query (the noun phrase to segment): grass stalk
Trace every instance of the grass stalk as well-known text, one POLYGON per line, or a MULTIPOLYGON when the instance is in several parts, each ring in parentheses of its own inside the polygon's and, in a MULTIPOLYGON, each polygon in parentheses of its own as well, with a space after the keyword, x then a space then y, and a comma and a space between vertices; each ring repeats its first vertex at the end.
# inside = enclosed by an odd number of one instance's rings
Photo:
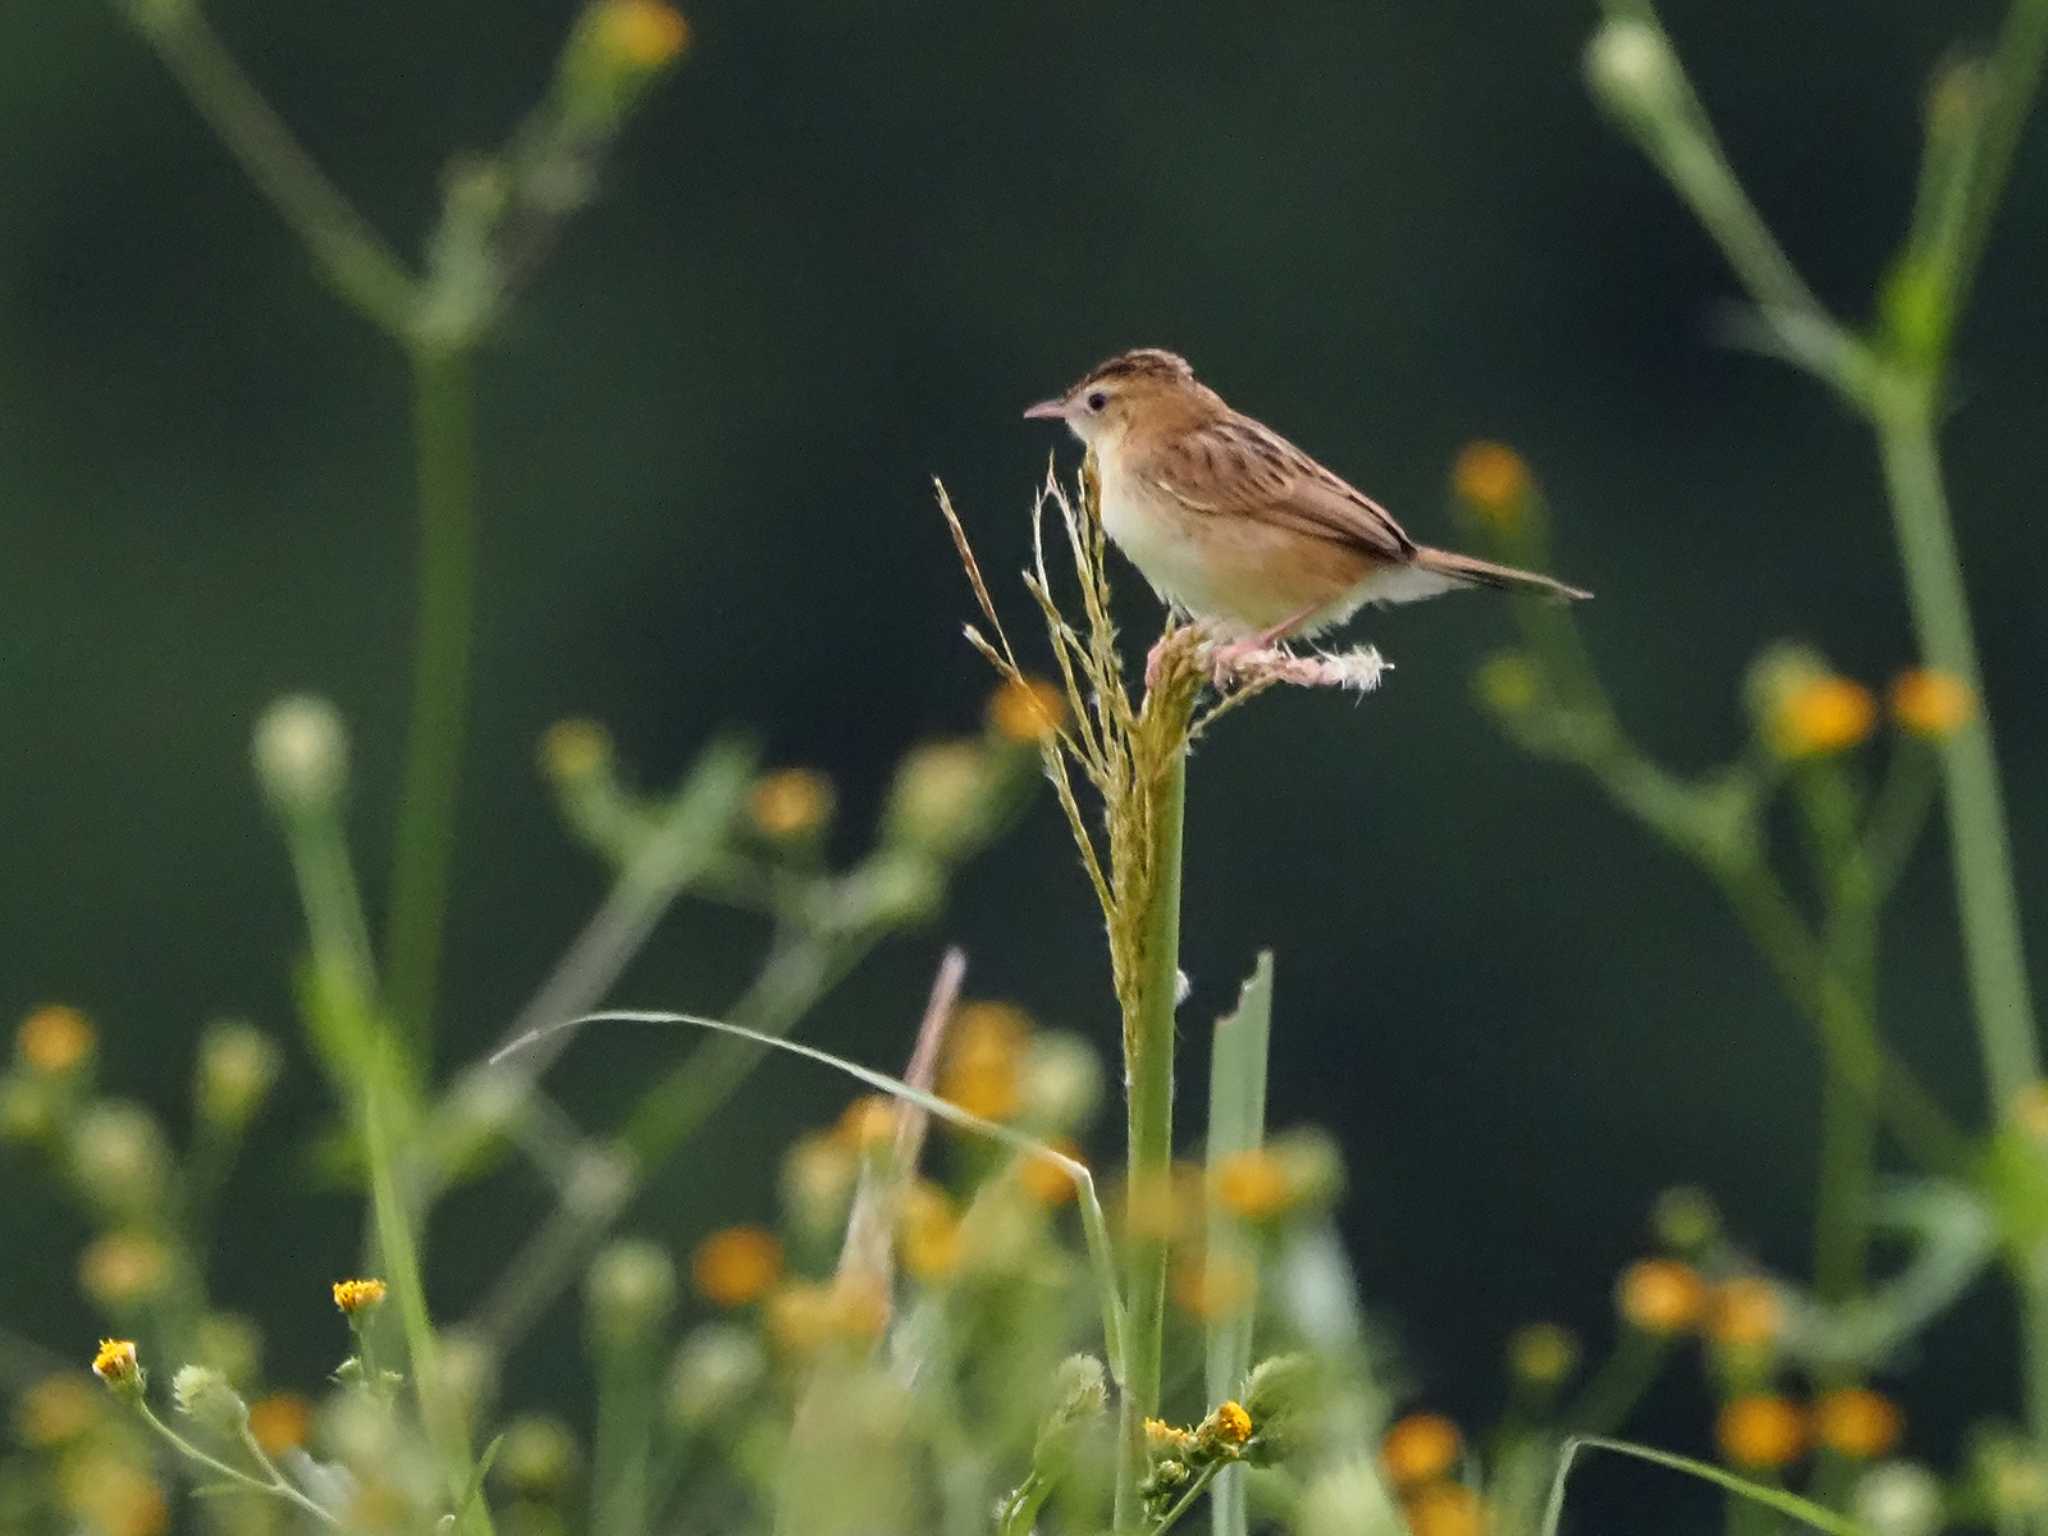
POLYGON ((462 348, 419 344, 411 351, 419 529, 413 682, 386 938, 386 968, 392 1012, 425 1060, 433 1017, 447 897, 459 768, 467 720, 477 540, 473 386, 468 353, 462 348))
POLYGON ((1120 1439, 1115 1508, 1117 1530, 1136 1529, 1143 1513, 1138 1489, 1147 1469, 1144 1420, 1159 1412, 1168 1251, 1157 1221, 1144 1219, 1141 1207, 1164 1196, 1172 1173, 1174 1012, 1177 995, 1186 756, 1184 744, 1173 746, 1152 798, 1147 901, 1126 916, 1142 925, 1142 970, 1137 980, 1136 1006, 1125 1027, 1127 1097, 1127 1202, 1134 1214, 1127 1222, 1125 1266, 1126 1368, 1120 1405, 1120 1439))
MULTIPOLYGON (((2041 1072, 2010 854, 2008 831, 1990 727, 1982 714, 1942 745, 1945 801, 1966 965, 1994 1116, 2002 1116, 2041 1072)), ((1982 698, 1982 683, 1961 568, 1943 481, 1935 429, 1936 392, 1932 381, 1900 377, 1879 390, 1873 413, 1914 627, 1926 662, 1959 678, 1982 698)))

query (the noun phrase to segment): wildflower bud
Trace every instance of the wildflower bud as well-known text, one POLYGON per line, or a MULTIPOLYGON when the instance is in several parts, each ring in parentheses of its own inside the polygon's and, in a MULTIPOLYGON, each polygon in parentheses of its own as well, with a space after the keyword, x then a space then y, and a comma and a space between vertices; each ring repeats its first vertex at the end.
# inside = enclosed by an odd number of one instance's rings
POLYGON ((990 696, 986 709, 986 717, 990 731, 998 740, 1015 745, 1038 745, 1052 738, 1066 723, 1069 703, 1061 690, 1042 678, 1005 679, 990 696))
POLYGON ((140 1365, 135 1344, 127 1340, 103 1339, 92 1363, 92 1370, 116 1395, 140 1400, 146 1386, 146 1373, 140 1365))
POLYGON ((1976 1469, 1985 1498, 1997 1516, 2036 1515, 2048 1511, 2048 1471, 2024 1441, 2000 1429, 1984 1436, 1977 1446, 1976 1469))
POLYGON ((1518 1384, 1538 1392, 1550 1392, 1563 1385, 1577 1368, 1580 1356, 1579 1342, 1570 1331, 1554 1323, 1538 1322, 1521 1327, 1510 1337, 1507 1354, 1510 1371, 1518 1384))
POLYGON ((1978 702, 1966 683, 1949 673, 1931 669, 1912 669, 1901 674, 1892 684, 1889 701, 1893 718, 1901 728, 1914 735, 1937 741, 1954 736, 1975 718, 1978 702))
POLYGON ((606 1347, 623 1348, 642 1344, 664 1324, 676 1298, 676 1275, 673 1263, 660 1247, 647 1240, 631 1239, 614 1242, 599 1253, 590 1267, 585 1291, 592 1338, 606 1347))
POLYGON ((332 1286, 332 1297, 337 1309, 345 1316, 352 1330, 358 1331, 367 1324, 368 1319, 386 1300, 388 1289, 386 1282, 377 1278, 357 1278, 334 1282, 332 1286))
POLYGON ((1475 686, 1481 704, 1499 719, 1511 721, 1527 715, 1538 707, 1542 696, 1540 674, 1533 663, 1519 651, 1501 651, 1487 658, 1476 673, 1475 686))
POLYGON ((1341 1197, 1345 1182, 1342 1154, 1334 1138, 1317 1127, 1297 1127, 1271 1138, 1266 1149, 1278 1164, 1288 1185, 1294 1210, 1325 1211, 1341 1197))
POLYGON ((1876 1536, 1935 1536, 1945 1524, 1945 1496, 1939 1480, 1925 1468, 1912 1462, 1894 1461, 1872 1468, 1857 1482, 1850 1506, 1857 1523, 1876 1536))
POLYGON ((1398 1487, 1411 1487, 1429 1483, 1448 1475, 1463 1456, 1463 1438, 1455 1423, 1443 1415, 1425 1412, 1408 1415, 1391 1426, 1382 1443, 1381 1462, 1389 1479, 1398 1487))
POLYGON ((1699 1320, 1705 1304, 1706 1288, 1698 1273, 1687 1265, 1664 1259, 1644 1259, 1625 1269, 1616 1287, 1616 1306, 1626 1322, 1641 1332, 1655 1336, 1670 1336, 1690 1330, 1699 1320))
POLYGON ((1662 1244, 1680 1255, 1696 1256, 1717 1239, 1721 1231, 1720 1215, 1709 1193, 1695 1186, 1675 1186, 1660 1193, 1653 1206, 1651 1216, 1652 1229, 1662 1244))
POLYGON ((899 1249, 905 1269, 914 1279, 929 1285, 948 1280, 959 1269, 964 1249, 961 1223, 946 1192, 922 1179, 905 1191, 898 1220, 899 1249))
POLYGON ((1737 1276, 1715 1286, 1709 1299, 1704 1328, 1709 1338, 1720 1349, 1748 1355, 1766 1354, 1784 1331, 1785 1307, 1777 1287, 1761 1276, 1737 1276))
POLYGON ((1250 1148, 1220 1159, 1212 1168, 1211 1193, 1218 1206, 1243 1220, 1251 1222, 1270 1221, 1292 1208, 1294 1192, 1280 1161, 1264 1148, 1250 1148))
POLYGON ((1750 706, 1763 739, 1777 756, 1790 760, 1814 758, 1840 753, 1866 740, 1876 723, 1876 703, 1864 686, 1833 673, 1819 654, 1804 646, 1781 644, 1767 648, 1751 666, 1747 686, 1750 706))
POLYGON ((432 1410, 449 1422, 473 1422, 481 1408, 495 1393, 498 1377, 498 1357, 488 1342, 474 1329, 458 1328, 445 1332, 439 1341, 430 1402, 432 1410))
POLYGON ((241 1020, 222 1020, 208 1025, 200 1040, 193 1097, 201 1121, 234 1134, 244 1128, 263 1104, 282 1071, 282 1052, 270 1037, 241 1020))
POLYGON ((667 1403, 669 1414, 679 1427, 692 1431, 707 1430, 726 1420, 753 1397, 767 1375, 767 1358, 755 1333, 731 1323, 711 1323, 692 1331, 679 1348, 669 1377, 667 1403))
POLYGON ((836 796, 831 780, 815 769, 791 768, 774 772, 756 781, 748 796, 748 810, 752 824, 761 837, 772 843, 797 843, 817 838, 828 828, 834 811, 836 796))
POLYGON ((1368 1532, 1394 1532, 1404 1528, 1382 1482, 1363 1458, 1341 1463, 1313 1479, 1302 1492, 1292 1527, 1297 1536, 1356 1536, 1368 1532))
POLYGON ((1784 1397, 1756 1392, 1731 1398, 1716 1415, 1715 1440, 1724 1459, 1738 1467, 1762 1470, 1782 1468, 1800 1459, 1805 1453, 1808 1435, 1806 1418, 1798 1406, 1784 1397))
POLYGON ((897 1101, 885 1094, 873 1093, 861 1096, 850 1103, 837 1124, 836 1133, 855 1153, 864 1158, 882 1157, 893 1149, 901 1122, 897 1101))
POLYGON ((23 1021, 16 1035, 16 1058, 27 1071, 38 1076, 57 1077, 69 1075, 89 1061, 95 1045, 95 1033, 88 1018, 78 1009, 61 1005, 47 1005, 33 1010, 23 1021))
POLYGON ((848 906, 866 922, 881 927, 902 926, 926 922, 937 912, 944 892, 943 867, 934 858, 908 848, 881 851, 864 862, 847 881, 848 906))
POLYGON ((558 787, 568 788, 589 782, 611 770, 614 754, 612 738, 603 726, 594 721, 579 717, 559 720, 547 728, 540 741, 539 760, 544 775, 558 787))
POLYGON ((348 769, 348 748, 345 728, 338 710, 326 699, 310 695, 289 695, 271 704, 258 721, 253 740, 253 755, 259 783, 277 811, 290 816, 318 814, 332 810, 345 787, 348 769))
POLYGON ((1081 1038, 1065 1031, 1040 1031, 1032 1037, 1025 1051, 1020 1086, 1020 1119, 1047 1132, 1066 1133, 1077 1131, 1091 1120, 1101 1104, 1104 1090, 1104 1076, 1100 1058, 1090 1044, 1081 1038))
POLYGON ((188 1364, 179 1368, 172 1378, 171 1391, 173 1402, 177 1410, 216 1431, 229 1434, 238 1432, 248 1413, 247 1405, 219 1371, 204 1366, 188 1364))
POLYGON ((306 1445, 310 1439, 313 1419, 313 1407, 310 1401, 298 1393, 272 1393, 256 1400, 249 1407, 249 1426, 251 1434, 267 1455, 276 1458, 306 1445))
POLYGON ((259 1376, 263 1344, 261 1331, 248 1316, 231 1312, 212 1312, 202 1317, 194 1327, 192 1342, 193 1362, 216 1369, 233 1385, 240 1387, 253 1381, 259 1376))
POLYGON ((1528 465, 1511 447, 1495 442, 1473 441, 1461 450, 1453 466, 1452 481, 1455 496, 1499 533, 1512 534, 1520 528, 1528 514, 1533 485, 1528 465))
POLYGON ((124 1316, 138 1306, 162 1294, 170 1277, 171 1255, 162 1243, 146 1233, 134 1231, 111 1231, 100 1236, 87 1246, 80 1257, 78 1278, 82 1292, 104 1311, 124 1316))
POLYGON ((1479 1536, 1493 1526, 1487 1505, 1473 1489, 1454 1484, 1440 1483, 1424 1487, 1410 1496, 1403 1510, 1409 1536, 1479 1536))
POLYGON ((1198 1451, 1208 1460, 1219 1457, 1234 1458, 1237 1451, 1251 1439, 1254 1431, 1253 1419, 1243 1406, 1235 1400, 1226 1400, 1217 1406, 1195 1429, 1195 1440, 1198 1451))
POLYGON ((784 1157, 779 1187, 789 1226, 801 1242, 814 1242, 828 1238, 840 1228, 859 1172, 856 1154, 837 1135, 814 1133, 799 1138, 784 1157))
POLYGON ((0 1076, 0 1142, 29 1145, 44 1141, 55 1131, 58 1119, 59 1097, 48 1082, 24 1075, 10 1073, 0 1076))
POLYGON ((170 1158, 158 1121, 143 1107, 125 1101, 105 1100, 88 1107, 73 1131, 70 1148, 71 1175, 86 1198, 97 1208, 112 1215, 153 1218, 161 1214, 170 1176, 170 1158))
POLYGON ((782 1272, 782 1249, 779 1240, 763 1227, 749 1225, 729 1228, 710 1234, 697 1245, 691 1259, 692 1282, 698 1294, 715 1306, 728 1309, 743 1306, 761 1298, 775 1285, 782 1272))
POLYGON ((689 43, 689 28, 681 14, 660 0, 597 0, 587 11, 582 23, 591 29, 591 42, 616 70, 646 73, 664 68, 680 57, 689 43))
POLYGON ((1032 1029, 1030 1017, 1014 1005, 983 1001, 964 1004, 955 1016, 938 1076, 937 1091, 942 1098, 981 1118, 1000 1121, 1015 1118, 1021 1106, 1024 1054, 1032 1029))
POLYGON ((1813 1405, 1814 1437, 1820 1444, 1842 1456, 1859 1461, 1871 1461, 1891 1453, 1903 1435, 1903 1417, 1897 1405, 1883 1395, 1865 1388, 1841 1388, 1824 1393, 1813 1405))
POLYGON ((1313 1356, 1302 1352, 1269 1357, 1255 1366, 1247 1376, 1242 1395, 1243 1406, 1260 1426, 1315 1407, 1326 1393, 1325 1370, 1313 1356))
POLYGON ((1681 65, 1661 31, 1653 23, 1625 18, 1604 23, 1589 42, 1585 57, 1585 74, 1592 93, 1605 108, 1627 122, 1655 123, 1678 114, 1688 97, 1681 65))
POLYGON ((891 790, 883 821, 884 840, 919 850, 941 859, 957 857, 983 838, 988 827, 992 778, 987 752, 978 741, 958 740, 926 743, 913 749, 901 763, 891 790))
POLYGON ((55 1449, 76 1440, 100 1422, 104 1401, 72 1372, 68 1372, 47 1376, 28 1387, 15 1404, 14 1428, 21 1443, 32 1450, 55 1449))
POLYGON ((548 1502, 566 1493, 575 1475, 579 1460, 578 1444, 568 1427, 553 1416, 525 1413, 507 1425, 490 1473, 493 1481, 520 1498, 548 1502))
POLYGON ((1033 1468, 1044 1477, 1057 1477, 1070 1459, 1078 1440, 1105 1419, 1107 1403, 1106 1375, 1102 1362, 1090 1354, 1076 1354, 1065 1359, 1054 1373, 1051 1408, 1039 1428, 1033 1454, 1033 1468))

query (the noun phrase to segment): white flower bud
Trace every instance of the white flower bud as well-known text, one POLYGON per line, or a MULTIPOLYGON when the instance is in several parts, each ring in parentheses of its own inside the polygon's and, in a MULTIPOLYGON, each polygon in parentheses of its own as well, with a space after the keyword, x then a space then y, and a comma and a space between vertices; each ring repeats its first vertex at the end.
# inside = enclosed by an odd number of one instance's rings
POLYGON ((347 736, 340 714, 329 701, 312 695, 289 695, 274 702, 259 719, 253 738, 253 757, 260 784, 278 809, 294 815, 331 809, 346 783, 348 767, 347 736))

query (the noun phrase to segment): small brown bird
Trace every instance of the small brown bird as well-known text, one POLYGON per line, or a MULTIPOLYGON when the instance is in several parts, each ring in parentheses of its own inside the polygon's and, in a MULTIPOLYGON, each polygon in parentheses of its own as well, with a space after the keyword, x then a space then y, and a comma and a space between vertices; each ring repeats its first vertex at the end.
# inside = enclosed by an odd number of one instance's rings
POLYGON ((1029 407, 1026 418, 1063 421, 1097 456, 1104 528, 1162 597, 1242 646, 1267 645, 1336 626, 1366 603, 1401 603, 1472 585, 1571 601, 1591 595, 1551 578, 1416 543, 1382 507, 1263 424, 1234 410, 1175 353, 1144 347, 1117 355, 1095 367, 1064 395, 1029 407))

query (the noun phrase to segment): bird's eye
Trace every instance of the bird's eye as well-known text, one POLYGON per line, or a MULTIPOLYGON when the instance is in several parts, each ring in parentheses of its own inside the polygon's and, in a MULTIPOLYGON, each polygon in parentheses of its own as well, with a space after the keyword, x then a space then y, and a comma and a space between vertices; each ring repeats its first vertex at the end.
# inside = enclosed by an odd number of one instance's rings
POLYGON ((1091 411, 1100 412, 1107 406, 1107 395, 1101 391, 1096 391, 1089 394, 1086 401, 1087 406, 1091 411))

